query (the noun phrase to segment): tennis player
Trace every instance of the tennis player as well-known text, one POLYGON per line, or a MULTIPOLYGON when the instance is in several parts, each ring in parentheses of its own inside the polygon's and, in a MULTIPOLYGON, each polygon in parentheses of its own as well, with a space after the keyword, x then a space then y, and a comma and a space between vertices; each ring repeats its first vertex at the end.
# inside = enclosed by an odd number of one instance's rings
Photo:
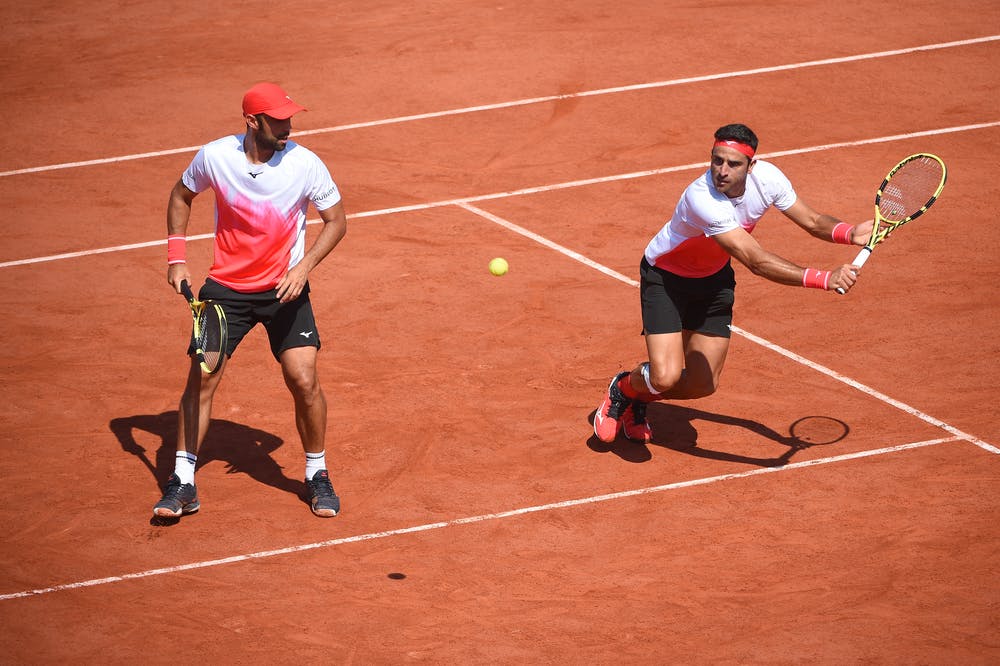
POLYGON ((798 197, 788 179, 775 165, 755 158, 759 138, 744 124, 731 124, 716 130, 709 169, 686 188, 670 220, 647 245, 640 266, 640 300, 648 361, 613 378, 594 418, 594 434, 605 443, 614 442, 620 430, 631 440, 649 442, 653 434, 646 420, 646 404, 660 400, 685 400, 706 397, 716 392, 729 346, 736 280, 730 260, 734 258, 755 274, 781 284, 828 290, 849 289, 855 284, 860 268, 849 263, 829 271, 801 267, 764 249, 751 235, 758 221, 772 205, 813 237, 837 243, 864 245, 872 229, 872 221, 852 226, 828 215, 817 213, 798 197))
POLYGON ((217 204, 213 262, 198 300, 210 299, 221 305, 227 318, 229 341, 221 369, 213 375, 205 374, 193 357, 180 404, 175 466, 162 498, 153 508, 155 516, 174 517, 200 509, 194 477, 198 451, 209 425, 213 398, 228 361, 245 335, 259 322, 266 329, 272 354, 281 365, 283 378, 294 399, 295 420, 305 453, 305 477, 313 514, 332 518, 341 508, 329 477, 325 456, 326 402, 317 374, 317 355, 321 344, 309 296, 309 273, 343 240, 347 225, 339 190, 318 155, 289 139, 292 115, 304 110, 274 83, 259 83, 248 90, 241 101, 246 132, 221 138, 201 148, 170 193, 167 215, 168 251, 167 281, 176 291, 191 275, 186 263, 185 239, 194 197, 210 188, 217 204), (306 213, 310 202, 318 212, 324 226, 306 252, 306 213))

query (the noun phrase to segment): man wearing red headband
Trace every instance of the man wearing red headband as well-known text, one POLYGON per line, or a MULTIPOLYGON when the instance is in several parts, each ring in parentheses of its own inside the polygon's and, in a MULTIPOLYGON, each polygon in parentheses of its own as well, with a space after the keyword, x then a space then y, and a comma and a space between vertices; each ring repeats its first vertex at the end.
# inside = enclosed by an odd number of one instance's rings
POLYGON ((648 402, 662 400, 684 400, 705 397, 716 391, 729 347, 735 284, 731 258, 735 258, 753 273, 781 284, 828 290, 852 288, 861 269, 848 263, 831 270, 806 269, 762 248, 750 234, 771 205, 812 236, 830 242, 864 246, 872 229, 872 221, 853 226, 815 211, 797 197, 791 183, 774 164, 755 159, 759 139, 746 125, 732 124, 716 130, 709 169, 686 188, 670 220, 648 244, 640 266, 640 298, 648 361, 615 376, 594 416, 594 433, 602 442, 614 442, 620 430, 631 440, 649 442, 652 434, 645 417, 648 402))
POLYGON ((221 368, 214 374, 204 374, 193 356, 180 406, 175 466, 161 500, 154 507, 154 516, 177 517, 200 509, 194 479, 196 455, 209 425, 213 397, 227 364, 243 337, 260 322, 265 327, 273 356, 280 364, 285 383, 293 397, 296 423, 305 453, 305 479, 312 510, 317 516, 328 517, 338 514, 341 505, 329 479, 325 457, 326 401, 317 376, 317 355, 321 343, 309 296, 309 273, 335 248, 346 233, 346 218, 338 189, 319 156, 289 139, 292 115, 304 109, 274 83, 259 83, 248 90, 241 103, 246 132, 216 140, 200 149, 171 192, 167 214, 167 281, 180 294, 181 283, 192 279, 186 261, 186 235, 194 197, 199 193, 212 188, 216 203, 214 260, 198 300, 210 299, 221 305, 227 318, 228 346, 221 368), (318 212, 324 226, 308 250, 305 246, 306 213, 310 203, 318 212))

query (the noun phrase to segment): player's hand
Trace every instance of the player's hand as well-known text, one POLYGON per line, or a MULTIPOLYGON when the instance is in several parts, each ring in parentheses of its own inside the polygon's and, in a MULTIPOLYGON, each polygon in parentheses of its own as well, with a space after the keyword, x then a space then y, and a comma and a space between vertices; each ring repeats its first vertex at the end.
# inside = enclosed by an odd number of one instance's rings
POLYGON ((300 263, 291 269, 281 278, 276 287, 278 299, 280 303, 287 303, 296 299, 300 296, 307 282, 308 272, 300 263))
POLYGON ((191 276, 186 263, 168 264, 167 279, 168 283, 172 285, 177 293, 181 293, 180 285, 184 280, 191 284, 191 276))
POLYGON ((851 240, 853 245, 864 246, 870 238, 874 225, 874 219, 855 225, 853 231, 851 240))
POLYGON ((830 279, 827 286, 828 290, 843 290, 846 294, 857 281, 861 268, 855 265, 846 264, 830 272, 830 279))

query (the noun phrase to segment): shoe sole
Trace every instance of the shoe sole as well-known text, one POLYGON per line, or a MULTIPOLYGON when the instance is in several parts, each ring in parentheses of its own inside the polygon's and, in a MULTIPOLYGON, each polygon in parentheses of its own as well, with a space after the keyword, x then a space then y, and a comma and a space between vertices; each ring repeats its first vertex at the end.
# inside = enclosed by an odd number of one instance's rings
POLYGON ((153 515, 157 517, 174 518, 182 516, 182 515, 197 512, 200 508, 200 503, 185 505, 180 511, 174 512, 164 508, 154 508, 153 515))
POLYGON ((318 509, 312 508, 312 513, 317 516, 326 518, 338 516, 339 511, 331 509, 318 509))

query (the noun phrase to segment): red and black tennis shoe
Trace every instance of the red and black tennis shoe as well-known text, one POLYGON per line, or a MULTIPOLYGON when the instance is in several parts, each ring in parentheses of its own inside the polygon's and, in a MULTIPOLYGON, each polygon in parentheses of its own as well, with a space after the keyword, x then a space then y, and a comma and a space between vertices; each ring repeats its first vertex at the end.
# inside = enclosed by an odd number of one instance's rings
POLYGON ((604 399, 596 411, 594 418, 594 433, 602 442, 611 443, 616 439, 621 426, 621 420, 626 411, 631 405, 631 401, 623 395, 618 386, 618 382, 630 373, 626 371, 618 374, 611 381, 604 399))
POLYGON ((638 442, 649 443, 652 438, 652 432, 646 418, 646 413, 647 403, 637 400, 635 400, 626 408, 622 415, 621 421, 622 431, 628 439, 638 442))

